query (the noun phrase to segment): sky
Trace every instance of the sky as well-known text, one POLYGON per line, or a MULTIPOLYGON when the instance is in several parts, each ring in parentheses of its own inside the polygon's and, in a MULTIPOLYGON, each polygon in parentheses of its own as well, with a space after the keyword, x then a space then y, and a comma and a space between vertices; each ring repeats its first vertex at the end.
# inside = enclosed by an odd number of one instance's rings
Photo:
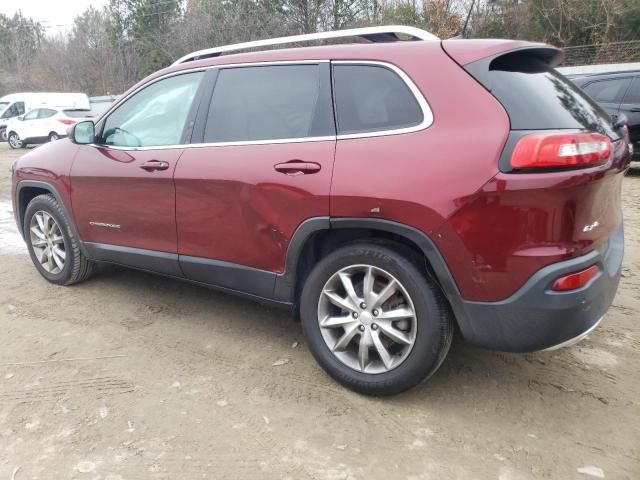
POLYGON ((100 8, 106 4, 107 0, 0 0, 0 13, 10 16, 20 10, 24 16, 33 18, 38 21, 40 21, 45 28, 48 35, 54 35, 67 32, 71 29, 73 18, 90 6, 96 8, 100 8))

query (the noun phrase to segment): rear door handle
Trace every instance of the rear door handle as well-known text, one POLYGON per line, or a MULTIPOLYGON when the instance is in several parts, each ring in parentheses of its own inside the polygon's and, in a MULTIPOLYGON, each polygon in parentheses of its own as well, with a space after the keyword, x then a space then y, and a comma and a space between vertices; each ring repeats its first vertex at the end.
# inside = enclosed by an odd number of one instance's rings
POLYGON ((151 172, 156 171, 167 170, 169 167, 169 163, 164 161, 154 160, 150 160, 140 165, 141 169, 151 172))
POLYGON ((292 176, 317 173, 321 170, 321 165, 317 163, 313 162, 306 162, 299 160, 291 160, 291 161, 274 165, 274 169, 279 172, 292 176))

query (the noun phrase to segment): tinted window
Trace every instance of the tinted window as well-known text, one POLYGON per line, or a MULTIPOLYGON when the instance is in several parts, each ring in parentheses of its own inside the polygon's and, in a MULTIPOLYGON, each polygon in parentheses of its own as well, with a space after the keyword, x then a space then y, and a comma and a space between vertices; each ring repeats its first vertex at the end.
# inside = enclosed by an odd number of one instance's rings
POLYGON ((420 124, 423 119, 423 113, 416 99, 404 81, 394 72, 390 69, 378 66, 362 65, 335 65, 333 69, 334 75, 334 83, 338 130, 339 134, 348 134, 389 130, 410 127, 420 124))
POLYGON ((39 113, 39 109, 34 109, 27 113, 23 118, 25 120, 32 120, 37 118, 39 113))
POLYGON ((484 59, 464 67, 498 99, 508 113, 513 130, 570 129, 585 129, 604 133, 615 139, 618 135, 611 129, 611 117, 581 90, 565 77, 550 67, 546 60, 526 51, 522 51, 501 56, 494 59, 484 59))
POLYGON ((614 79, 594 82, 589 84, 584 87, 586 93, 597 102, 610 103, 619 103, 629 84, 629 78, 620 78, 618 79, 614 79))
POLYGON ((316 65, 280 65, 223 69, 219 71, 209 111, 204 137, 206 143, 253 141, 312 137, 333 135, 330 105, 329 90, 321 88, 320 66, 316 65))
POLYGON ((102 142, 108 145, 130 147, 173 145, 180 144, 183 131, 193 100, 204 72, 196 72, 172 77, 155 82, 127 99, 105 120, 102 136, 102 142))
POLYGON ((57 112, 58 111, 51 109, 44 108, 39 110, 38 119, 43 119, 53 117, 57 112))
POLYGON ((16 102, 14 105, 17 111, 17 115, 21 115, 25 113, 25 109, 24 102, 16 102))
POLYGON ((623 103, 628 104, 640 104, 640 77, 636 77, 627 92, 624 98, 623 103))

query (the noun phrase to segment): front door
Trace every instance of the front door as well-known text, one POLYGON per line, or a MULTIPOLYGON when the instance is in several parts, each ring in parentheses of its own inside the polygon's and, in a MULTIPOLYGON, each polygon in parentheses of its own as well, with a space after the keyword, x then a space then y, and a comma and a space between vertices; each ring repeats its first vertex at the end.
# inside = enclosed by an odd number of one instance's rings
MULTIPOLYGON (((153 270, 173 274, 179 272, 177 265, 177 244, 175 218, 175 193, 173 174, 177 163, 185 148, 186 131, 194 111, 192 105, 204 73, 193 72, 162 79, 149 84, 128 97, 97 125, 96 144, 80 146, 71 170, 72 206, 80 237, 92 248, 118 255, 128 255, 127 262, 153 270), (130 255, 145 257, 142 261, 150 264, 137 265, 130 255), (167 258, 172 259, 167 271, 167 258)), ((114 261, 118 258, 105 258, 114 261)))
POLYGON ((34 109, 25 114, 22 120, 18 120, 16 125, 16 129, 19 136, 22 140, 28 139, 34 137, 37 129, 38 117, 40 109, 34 109))
POLYGON ((331 102, 329 62, 320 62, 221 68, 218 72, 211 101, 201 107, 194 131, 193 146, 182 155, 175 173, 178 246, 182 271, 190 279, 265 296, 271 296, 276 272, 283 272, 287 248, 294 231, 305 219, 329 215, 329 197, 335 147, 335 132, 331 102), (198 133, 198 125, 203 125, 202 131, 198 133))

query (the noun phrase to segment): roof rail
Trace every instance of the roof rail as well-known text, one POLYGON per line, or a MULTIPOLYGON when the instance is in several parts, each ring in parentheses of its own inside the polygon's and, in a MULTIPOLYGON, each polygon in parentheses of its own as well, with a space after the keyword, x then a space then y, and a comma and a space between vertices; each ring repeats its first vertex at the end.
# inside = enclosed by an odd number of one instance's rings
POLYGON ((200 50, 183 56, 172 64, 176 65, 204 58, 214 57, 225 53, 249 49, 294 43, 351 37, 358 37, 366 39, 372 42, 391 42, 400 40, 397 34, 402 34, 408 36, 410 40, 439 41, 438 37, 426 31, 413 27, 392 25, 341 30, 274 38, 235 44, 200 50))

